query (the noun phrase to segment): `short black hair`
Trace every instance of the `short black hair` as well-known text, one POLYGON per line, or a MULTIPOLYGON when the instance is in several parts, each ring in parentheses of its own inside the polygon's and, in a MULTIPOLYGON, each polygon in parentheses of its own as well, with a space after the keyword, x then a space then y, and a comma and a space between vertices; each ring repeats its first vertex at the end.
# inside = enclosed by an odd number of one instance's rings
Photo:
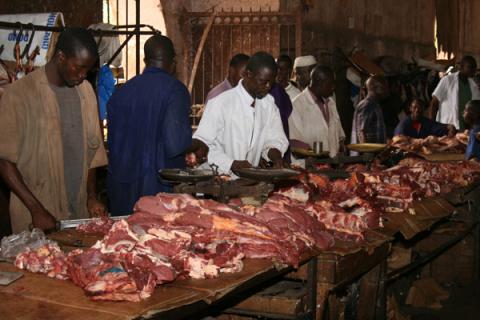
POLYGON ((161 60, 166 59, 171 62, 175 56, 175 51, 173 43, 169 38, 160 34, 155 34, 146 40, 144 47, 145 60, 161 60))
POLYGON ((87 29, 83 28, 75 27, 67 28, 62 32, 60 34, 57 41, 55 49, 55 53, 61 51, 68 57, 74 56, 76 53, 82 49, 86 49, 92 56, 98 59, 98 49, 97 44, 93 36, 87 29))
POLYGON ((241 66, 243 64, 247 63, 250 58, 249 56, 243 53, 239 53, 239 54, 234 55, 230 61, 229 66, 232 67, 236 68, 241 66))
POLYGON ((277 71, 277 65, 273 57, 273 56, 268 53, 263 51, 259 51, 254 54, 249 60, 247 64, 246 69, 252 71, 252 72, 256 72, 262 68, 267 68, 275 72, 277 71))
POLYGON ((473 56, 467 55, 461 59, 461 65, 467 64, 475 69, 477 68, 477 64, 475 58, 473 56))
POLYGON ((289 66, 290 69, 293 69, 293 61, 290 56, 286 55, 287 54, 284 54, 280 55, 277 59, 277 64, 282 61, 287 62, 289 66))
POLYGON ((426 102, 422 99, 420 98, 416 98, 414 99, 410 102, 409 107, 409 109, 411 105, 415 102, 423 109, 421 110, 426 110, 427 106, 426 102))

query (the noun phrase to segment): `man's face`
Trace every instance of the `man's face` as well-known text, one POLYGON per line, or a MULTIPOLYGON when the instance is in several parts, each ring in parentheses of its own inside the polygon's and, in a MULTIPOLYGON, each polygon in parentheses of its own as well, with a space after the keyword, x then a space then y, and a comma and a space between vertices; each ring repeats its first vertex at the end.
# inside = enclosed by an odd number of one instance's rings
POLYGON ((61 51, 58 54, 58 63, 57 65, 60 76, 66 85, 70 87, 73 87, 81 84, 86 77, 88 72, 94 65, 96 61, 96 57, 94 57, 85 49, 81 49, 73 55, 69 57, 67 56, 61 51))
POLYGON ((319 87, 319 91, 322 98, 327 98, 332 96, 334 92, 335 88, 334 80, 333 77, 329 77, 329 78, 321 82, 319 87))
POLYGON ((255 72, 249 71, 251 70, 246 70, 246 77, 245 77, 247 89, 252 93, 253 93, 256 98, 261 99, 267 95, 271 89, 274 80, 276 75, 274 71, 268 68, 264 67, 255 72))
POLYGON ((287 82, 290 78, 290 77, 292 70, 290 63, 286 61, 280 61, 276 64, 278 65, 277 80, 279 82, 287 82))
POLYGON ((472 65, 471 63, 465 62, 460 65, 460 74, 465 77, 470 78, 470 77, 474 77, 476 70, 476 66, 472 65))
POLYGON ((313 66, 299 67, 295 68, 296 78, 296 80, 301 89, 306 88, 310 82, 310 74, 313 68, 314 68, 314 64, 313 66))
POLYGON ((229 68, 230 78, 233 81, 232 86, 236 86, 241 79, 245 76, 245 71, 247 62, 243 62, 245 63, 242 63, 238 66, 237 67, 233 67, 233 66, 229 68))
POLYGON ((410 106, 411 117, 413 121, 419 121, 423 114, 423 109, 421 105, 416 101, 413 101, 410 106))

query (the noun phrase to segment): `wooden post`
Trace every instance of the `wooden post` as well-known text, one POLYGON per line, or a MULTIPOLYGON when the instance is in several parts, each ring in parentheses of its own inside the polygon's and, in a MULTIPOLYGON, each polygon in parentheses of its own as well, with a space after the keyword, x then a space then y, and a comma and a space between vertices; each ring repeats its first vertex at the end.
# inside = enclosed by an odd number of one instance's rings
POLYGON ((298 57, 302 55, 302 14, 300 6, 297 10, 295 28, 295 56, 298 57))
POLYGON ((203 53, 203 49, 209 33, 214 22, 215 18, 215 12, 213 12, 209 19, 205 29, 202 35, 201 41, 200 41, 198 49, 195 56, 194 63, 189 81, 188 88, 189 92, 192 93, 192 91, 195 79, 196 74, 202 53, 203 53))

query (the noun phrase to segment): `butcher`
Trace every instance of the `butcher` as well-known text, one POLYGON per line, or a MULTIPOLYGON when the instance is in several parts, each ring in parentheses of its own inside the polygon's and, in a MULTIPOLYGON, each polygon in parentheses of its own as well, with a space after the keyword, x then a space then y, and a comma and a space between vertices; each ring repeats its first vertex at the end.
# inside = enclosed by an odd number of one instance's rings
POLYGON ((333 72, 329 67, 321 66, 317 66, 312 70, 311 79, 309 86, 293 100, 293 112, 289 119, 291 145, 294 146, 311 148, 314 142, 319 141, 323 142, 323 149, 329 152, 331 157, 337 156, 340 146, 340 140, 344 139, 345 135, 340 120, 335 101, 331 98, 334 91, 334 76, 333 72))
POLYGON ((448 75, 441 79, 436 88, 432 94, 431 106, 431 119, 435 119, 442 123, 451 124, 461 131, 465 130, 465 123, 463 119, 463 111, 467 102, 471 100, 480 99, 480 91, 477 85, 473 79, 477 67, 476 60, 471 56, 466 56, 461 59, 459 71, 448 75))
POLYGON ((366 81, 367 93, 367 97, 361 101, 359 103, 354 113, 351 142, 354 143, 386 143, 386 129, 380 102, 388 96, 388 87, 385 78, 381 76, 376 75, 371 77, 366 81))
POLYGON ((154 35, 146 41, 144 47, 146 67, 142 74, 131 79, 114 93, 108 103, 107 110, 109 129, 109 136, 108 141, 110 161, 108 172, 108 184, 107 189, 110 202, 110 210, 113 215, 122 215, 132 213, 134 204, 141 196, 154 195, 160 192, 171 192, 172 186, 158 179, 158 170, 166 168, 182 168, 186 167, 184 151, 191 145, 191 129, 189 119, 189 115, 191 103, 190 95, 185 85, 174 77, 175 67, 175 51, 172 41, 167 37, 160 35, 154 35))
POLYGON ((55 229, 57 219, 76 219, 105 214, 105 207, 97 200, 95 186, 95 168, 106 165, 107 160, 99 125, 98 109, 95 94, 91 86, 85 79, 88 71, 94 66, 98 58, 96 41, 86 29, 78 28, 68 28, 60 34, 55 49, 53 58, 44 66, 15 82, 4 92, 0 104, 0 175, 13 192, 10 202, 10 212, 13 233, 28 229, 29 225, 45 230, 55 229))
POLYGON ((466 151, 466 159, 473 159, 480 160, 480 100, 472 100, 467 103, 463 116, 465 123, 471 127, 468 143, 466 151))
POLYGON ((425 102, 420 99, 414 99, 411 103, 409 107, 410 114, 403 120, 399 123, 395 130, 394 135, 402 135, 414 138, 425 138, 430 135, 437 136, 443 136, 447 135, 452 136, 457 132, 455 126, 440 123, 432 120, 424 116, 425 106, 425 102))
POLYGON ((279 111, 272 97, 269 92, 275 79, 277 68, 274 58, 266 52, 257 52, 248 61, 244 77, 236 87, 221 94, 208 102, 203 116, 193 138, 204 142, 209 148, 207 163, 217 165, 221 173, 230 174, 241 168, 255 167, 259 165, 261 158, 272 163, 274 167, 279 168, 284 167, 282 158, 288 147, 288 141, 283 129, 279 111))

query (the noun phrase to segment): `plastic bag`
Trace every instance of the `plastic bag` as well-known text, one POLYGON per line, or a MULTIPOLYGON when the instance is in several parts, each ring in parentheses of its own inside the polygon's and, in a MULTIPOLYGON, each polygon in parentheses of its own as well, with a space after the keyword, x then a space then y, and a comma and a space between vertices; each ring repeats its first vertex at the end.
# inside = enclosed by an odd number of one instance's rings
POLYGON ((35 228, 31 231, 25 231, 5 237, 1 241, 1 245, 0 258, 12 260, 20 253, 24 251, 29 247, 32 251, 48 243, 52 243, 52 241, 48 240, 42 230, 35 228))

